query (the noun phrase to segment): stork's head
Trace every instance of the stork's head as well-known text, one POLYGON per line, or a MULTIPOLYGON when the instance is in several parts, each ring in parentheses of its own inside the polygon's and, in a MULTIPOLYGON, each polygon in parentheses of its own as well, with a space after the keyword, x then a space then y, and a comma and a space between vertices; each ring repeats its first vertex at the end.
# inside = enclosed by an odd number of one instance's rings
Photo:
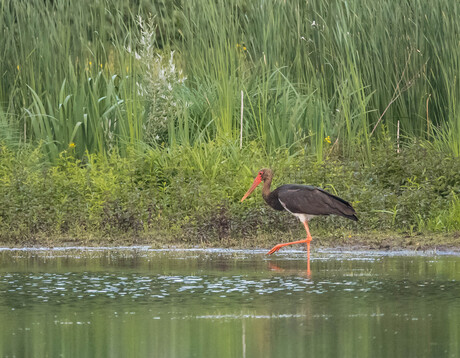
POLYGON ((258 175, 257 175, 248 191, 245 194, 241 200, 241 202, 245 200, 255 189, 262 181, 266 182, 265 181, 272 178, 274 172, 270 169, 264 168, 266 169, 263 169, 259 170, 258 175))

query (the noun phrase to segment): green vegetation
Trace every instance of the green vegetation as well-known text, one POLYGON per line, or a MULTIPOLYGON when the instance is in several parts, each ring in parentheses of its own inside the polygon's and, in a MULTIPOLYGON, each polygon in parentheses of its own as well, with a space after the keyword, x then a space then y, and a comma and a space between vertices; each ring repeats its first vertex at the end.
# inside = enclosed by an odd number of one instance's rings
POLYGON ((335 235, 346 237, 352 232, 454 232, 460 229, 460 88, 459 3, 446 0, 405 2, 383 1, 248 1, 236 0, 162 1, 116 1, 22 0, 13 2, 0 0, 1 49, 0 60, 0 235, 2 243, 31 242, 47 236, 94 239, 123 236, 160 242, 158 236, 169 242, 213 243, 271 233, 289 233, 294 219, 274 213, 262 205, 260 198, 238 203, 257 169, 270 166, 277 171, 276 183, 295 182, 321 186, 353 202, 362 220, 357 224, 326 218, 317 220, 317 231, 335 229, 335 235))
POLYGON ((153 149, 143 154, 124 157, 113 155, 106 157, 96 154, 86 156, 84 162, 75 158, 74 149, 65 150, 53 165, 45 165, 41 149, 13 152, 2 146, 0 152, 0 167, 2 182, 0 186, 0 242, 11 244, 49 243, 75 241, 93 244, 112 242, 193 245, 270 245, 281 237, 288 238, 304 235, 303 228, 291 215, 277 212, 265 205, 259 191, 244 202, 238 202, 253 180, 252 168, 259 168, 268 163, 275 169, 275 185, 289 182, 306 183, 320 186, 351 201, 361 220, 357 223, 334 217, 317 218, 311 223, 316 237, 322 244, 359 242, 356 235, 367 238, 363 241, 379 246, 385 235, 397 233, 409 236, 406 244, 415 244, 422 239, 413 238, 420 232, 454 232, 460 229, 460 208, 458 194, 460 187, 460 159, 448 158, 433 149, 414 145, 397 154, 393 147, 380 147, 372 152, 374 160, 372 166, 364 165, 360 161, 330 159, 318 164, 303 153, 292 154, 287 150, 280 150, 269 159, 261 148, 254 147, 241 150, 232 142, 217 144, 213 142, 193 147, 177 146, 174 150, 153 149))

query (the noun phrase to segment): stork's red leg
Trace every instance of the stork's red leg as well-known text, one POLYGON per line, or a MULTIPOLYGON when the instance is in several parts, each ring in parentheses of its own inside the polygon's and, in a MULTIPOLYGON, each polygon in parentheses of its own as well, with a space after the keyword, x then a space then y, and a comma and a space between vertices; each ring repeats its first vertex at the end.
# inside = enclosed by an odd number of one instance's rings
POLYGON ((310 255, 310 243, 312 239, 309 229, 307 221, 303 222, 308 237, 304 240, 302 240, 291 242, 279 244, 273 247, 267 254, 268 255, 272 254, 276 252, 281 248, 290 245, 302 243, 307 243, 307 256, 309 261, 310 255))

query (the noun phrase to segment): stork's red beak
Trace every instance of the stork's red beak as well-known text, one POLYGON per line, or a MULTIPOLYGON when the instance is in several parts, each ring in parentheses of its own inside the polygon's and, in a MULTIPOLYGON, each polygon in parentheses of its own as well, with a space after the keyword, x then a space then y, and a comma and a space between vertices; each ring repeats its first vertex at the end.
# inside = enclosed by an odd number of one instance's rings
POLYGON ((245 194, 241 200, 241 202, 245 200, 254 190, 261 182, 262 180, 261 175, 258 175, 254 180, 252 185, 249 189, 245 194))

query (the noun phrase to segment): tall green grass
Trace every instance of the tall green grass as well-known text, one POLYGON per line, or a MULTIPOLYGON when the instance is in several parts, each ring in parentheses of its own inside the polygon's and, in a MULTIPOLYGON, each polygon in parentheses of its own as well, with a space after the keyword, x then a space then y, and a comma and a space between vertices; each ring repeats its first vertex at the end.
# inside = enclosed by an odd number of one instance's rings
POLYGON ((396 143, 398 122, 401 130, 400 140, 426 139, 442 150, 460 155, 460 119, 458 105, 460 98, 459 63, 460 3, 450 0, 394 2, 390 0, 341 1, 314 0, 310 1, 254 0, 140 1, 135 4, 127 0, 83 1, 0 0, 0 27, 4 30, 0 42, 0 112, 1 140, 11 144, 40 143, 52 161, 73 142, 79 156, 87 152, 107 153, 114 150, 122 154, 145 143, 156 146, 199 146, 201 142, 238 143, 240 132, 240 111, 243 104, 243 146, 255 142, 270 154, 284 147, 292 152, 304 151, 315 156, 320 161, 331 152, 371 159, 373 141, 390 140, 396 143))
POLYGON ((34 0, 17 2, 1 1, 0 24, 5 31, 0 40, 1 53, 0 65, 2 78, 0 88, 0 105, 2 109, 2 121, 16 132, 18 141, 22 143, 40 143, 51 159, 57 158, 59 152, 65 149, 72 143, 76 144, 76 150, 81 156, 86 152, 105 152, 115 147, 123 153, 127 144, 142 140, 141 130, 144 111, 137 95, 136 82, 133 78, 137 75, 131 56, 121 50, 132 41, 132 35, 137 33, 133 11, 128 1, 113 3, 103 1, 93 2, 47 1, 34 0))
POLYGON ((324 151, 323 138, 330 135, 346 155, 354 155, 358 151, 369 157, 371 131, 379 121, 374 137, 380 137, 383 123, 396 142, 396 128, 399 121, 402 137, 428 139, 430 127, 447 128, 456 121, 451 103, 446 103, 446 96, 453 102, 458 101, 458 67, 457 63, 459 23, 456 16, 460 6, 449 1, 424 2, 360 1, 256 1, 250 2, 202 0, 199 4, 183 2, 181 9, 183 14, 181 38, 172 40, 172 46, 179 49, 192 87, 196 83, 211 83, 219 102, 211 104, 226 112, 212 111, 217 133, 225 120, 225 135, 235 138, 238 134, 239 90, 246 89, 250 111, 245 113, 246 137, 259 140, 270 149, 282 145, 290 146, 301 137, 307 138, 306 145, 321 157, 324 151), (294 116, 278 110, 287 101, 294 116), (267 83, 276 73, 282 74, 277 80, 267 83), (232 125, 228 124, 228 113, 232 113, 232 125), (427 98, 431 98, 427 113, 426 104, 427 98), (241 43, 247 48, 241 51, 241 43), (287 96, 285 87, 291 90, 287 96), (378 121, 388 106, 385 115, 378 121))

